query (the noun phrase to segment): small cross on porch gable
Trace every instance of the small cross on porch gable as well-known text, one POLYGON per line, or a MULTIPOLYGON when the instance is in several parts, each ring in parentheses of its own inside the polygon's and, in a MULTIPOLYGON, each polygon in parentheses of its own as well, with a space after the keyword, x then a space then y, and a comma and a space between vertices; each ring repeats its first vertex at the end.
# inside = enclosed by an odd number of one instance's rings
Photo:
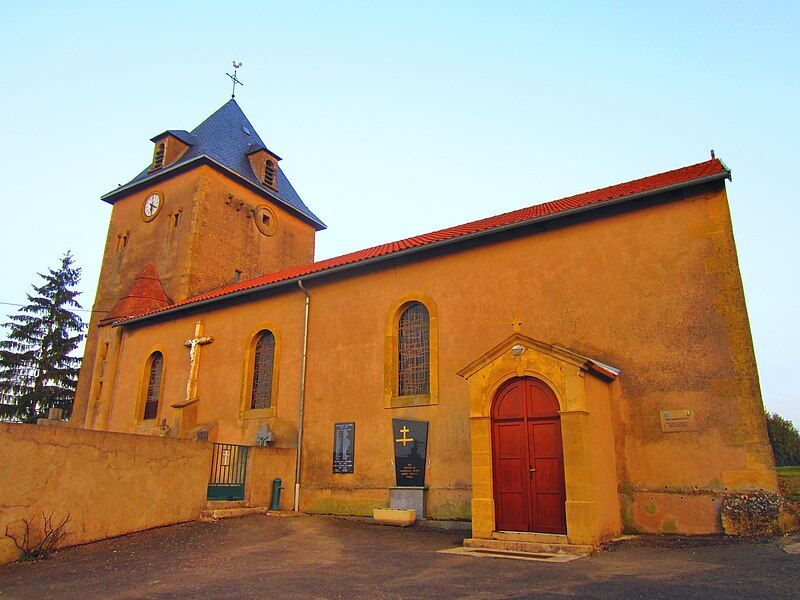
POLYGON ((515 333, 519 333, 521 331, 521 327, 523 323, 519 316, 514 316, 513 315, 512 320, 511 324, 515 333))

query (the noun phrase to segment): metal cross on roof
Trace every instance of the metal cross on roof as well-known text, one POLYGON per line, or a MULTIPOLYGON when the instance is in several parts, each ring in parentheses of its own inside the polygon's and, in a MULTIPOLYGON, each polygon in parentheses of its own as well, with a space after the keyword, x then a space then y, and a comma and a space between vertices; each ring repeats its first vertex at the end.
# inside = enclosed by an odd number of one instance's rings
POLYGON ((232 93, 231 98, 234 99, 235 97, 235 86, 238 84, 243 86, 242 82, 238 80, 237 75, 237 70, 242 66, 241 62, 237 63, 236 61, 233 61, 234 75, 227 73, 225 74, 232 79, 232 93))

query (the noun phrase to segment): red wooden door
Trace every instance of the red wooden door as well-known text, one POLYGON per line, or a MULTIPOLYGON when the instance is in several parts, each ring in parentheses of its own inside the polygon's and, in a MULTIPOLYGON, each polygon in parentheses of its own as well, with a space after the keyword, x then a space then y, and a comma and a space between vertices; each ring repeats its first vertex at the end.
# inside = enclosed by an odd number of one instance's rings
POLYGON ((557 399, 551 389, 539 380, 531 378, 511 380, 498 391, 492 407, 492 435, 496 524, 497 530, 566 533, 563 452, 557 399))

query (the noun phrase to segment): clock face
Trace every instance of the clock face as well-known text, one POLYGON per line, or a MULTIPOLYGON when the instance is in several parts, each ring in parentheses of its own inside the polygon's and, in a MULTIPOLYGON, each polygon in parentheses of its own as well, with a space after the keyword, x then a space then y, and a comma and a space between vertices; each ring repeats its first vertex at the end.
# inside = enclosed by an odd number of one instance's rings
POLYGON ((162 204, 162 198, 158 192, 153 192, 148 195, 144 202, 142 210, 144 219, 148 221, 154 219, 160 209, 162 204))

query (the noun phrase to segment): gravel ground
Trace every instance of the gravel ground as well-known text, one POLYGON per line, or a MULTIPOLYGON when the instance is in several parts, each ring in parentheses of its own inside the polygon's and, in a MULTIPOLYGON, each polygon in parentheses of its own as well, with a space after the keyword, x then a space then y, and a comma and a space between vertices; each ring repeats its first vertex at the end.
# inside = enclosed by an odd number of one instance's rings
POLYGON ((800 541, 798 536, 757 540, 745 540, 715 537, 675 537, 645 536, 617 543, 587 558, 559 564, 483 557, 479 558, 437 553, 441 549, 460 545, 463 532, 436 530, 417 526, 403 529, 379 526, 360 520, 305 516, 292 517, 254 516, 208 523, 196 522, 156 529, 60 551, 44 562, 0 566, 0 598, 38 599, 107 598, 520 598, 729 598, 768 599, 800 598, 800 556, 785 553, 782 547, 800 541))

